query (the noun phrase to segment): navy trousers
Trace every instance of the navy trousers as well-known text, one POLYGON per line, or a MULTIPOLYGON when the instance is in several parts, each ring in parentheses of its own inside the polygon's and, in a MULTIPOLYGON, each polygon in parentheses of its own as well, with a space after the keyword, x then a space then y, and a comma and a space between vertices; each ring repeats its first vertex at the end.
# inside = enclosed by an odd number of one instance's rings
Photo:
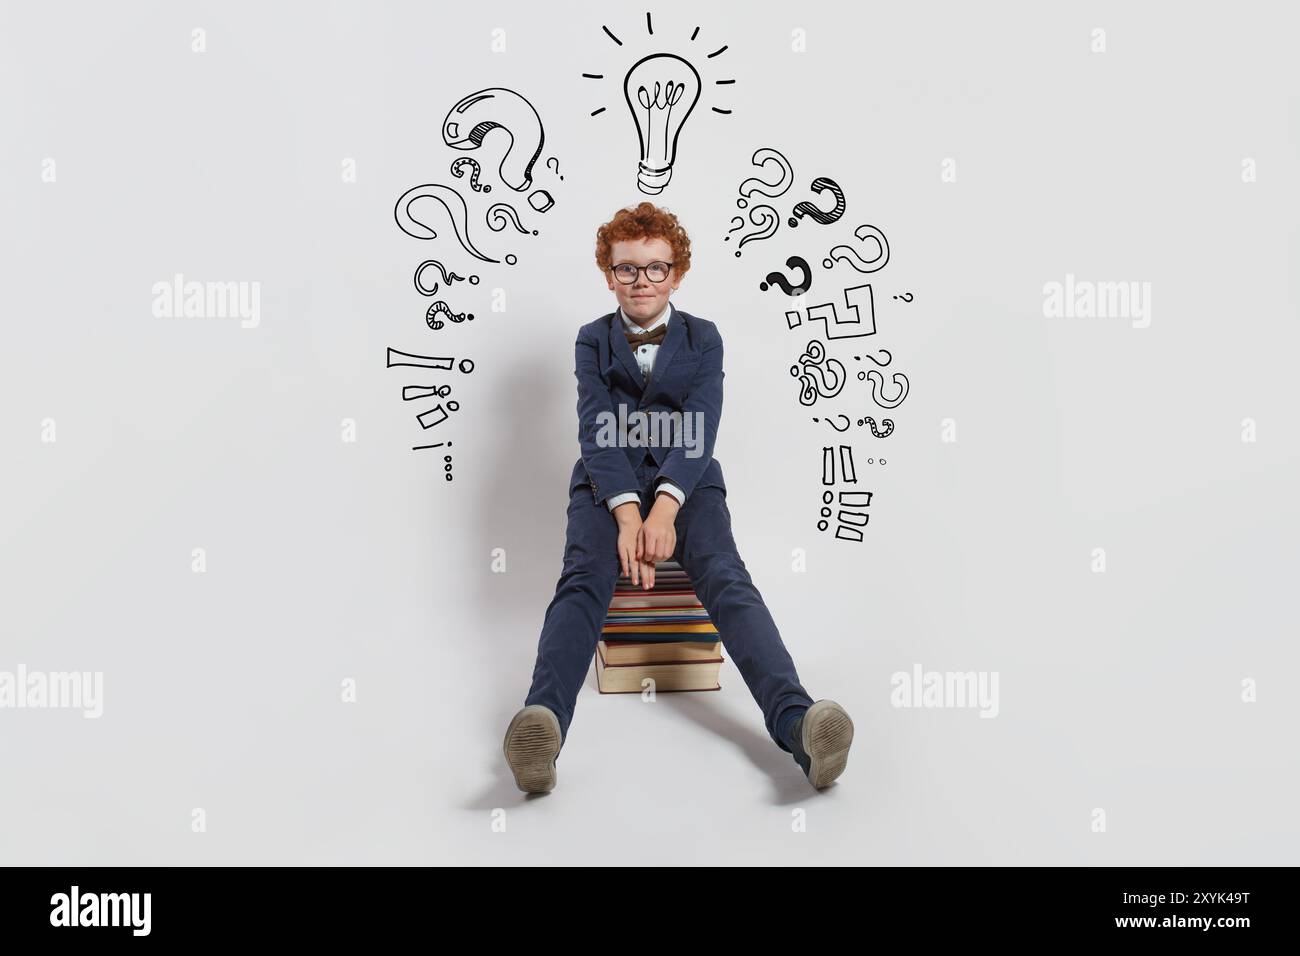
MULTIPOLYGON (((735 665, 762 711, 767 732, 782 750, 791 751, 778 733, 782 712, 793 706, 804 709, 814 703, 799 681, 793 661, 736 548, 724 491, 714 487, 697 487, 677 513, 675 523, 677 540, 673 558, 682 565, 716 628, 730 661, 735 665)), ((571 492, 562 572, 544 618, 533 677, 525 705, 543 704, 556 714, 565 739, 582 684, 587 676, 621 569, 617 553, 617 520, 604 502, 596 502, 589 486, 580 485, 571 492)), ((646 518, 652 506, 653 462, 649 459, 636 469, 641 484, 641 514, 646 518)))

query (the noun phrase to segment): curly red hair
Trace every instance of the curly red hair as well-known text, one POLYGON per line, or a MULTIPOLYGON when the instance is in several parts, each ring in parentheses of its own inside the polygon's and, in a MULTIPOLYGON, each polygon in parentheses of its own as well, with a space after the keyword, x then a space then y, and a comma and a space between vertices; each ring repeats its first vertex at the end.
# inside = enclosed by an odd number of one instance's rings
POLYGON ((689 237, 674 214, 647 201, 643 201, 635 207, 620 209, 611 220, 598 228, 596 240, 596 262, 602 273, 612 270, 612 245, 616 242, 658 238, 668 242, 672 249, 674 268, 678 276, 684 276, 690 267, 691 245, 689 237))

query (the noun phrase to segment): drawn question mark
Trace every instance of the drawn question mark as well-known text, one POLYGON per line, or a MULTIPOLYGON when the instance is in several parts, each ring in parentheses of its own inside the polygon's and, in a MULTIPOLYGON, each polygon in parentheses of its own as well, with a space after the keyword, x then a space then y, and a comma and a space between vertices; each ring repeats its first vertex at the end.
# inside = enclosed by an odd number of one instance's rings
POLYGON ((453 313, 448 305, 442 299, 433 303, 426 312, 426 323, 430 329, 435 331, 444 327, 444 323, 437 318, 441 314, 445 314, 453 323, 460 323, 466 320, 473 320, 475 316, 471 313, 453 313))
POLYGON ((564 176, 559 174, 559 160, 555 157, 549 157, 546 164, 548 169, 552 169, 551 163, 555 163, 553 170, 563 182, 564 176))
POLYGON ((768 162, 776 163, 781 174, 776 183, 768 183, 764 179, 753 177, 744 180, 738 188, 742 198, 737 200, 737 206, 742 209, 747 207, 749 197, 755 193, 771 198, 779 197, 788 190, 793 181, 793 172, 789 161, 777 150, 770 148, 761 148, 756 150, 751 159, 751 164, 760 167, 765 173, 768 162))
MULTIPOLYGON (((880 349, 879 352, 885 354, 885 361, 881 361, 874 355, 868 354, 867 358, 881 367, 888 366, 892 360, 892 354, 886 349, 880 349)), ((868 377, 865 372, 861 371, 857 373, 858 380, 864 380, 868 377)), ((860 361, 862 357, 854 355, 854 358, 860 361)))
POLYGON ((786 261, 786 267, 792 269, 798 269, 803 275, 798 285, 792 286, 781 272, 771 272, 765 278, 766 282, 760 282, 759 287, 761 291, 766 291, 773 286, 778 286, 789 296, 802 295, 811 288, 811 271, 807 261, 797 256, 791 256, 786 261))
POLYGON ((489 133, 498 128, 505 129, 511 141, 499 164, 498 173, 503 182, 517 192, 526 192, 532 185, 532 168, 542 150, 544 135, 541 119, 530 102, 515 91, 503 88, 488 88, 465 96, 451 108, 442 123, 442 137, 447 146, 464 151, 476 150, 486 141, 495 143, 495 137, 487 139, 489 133))
POLYGON ((425 221, 415 218, 410 208, 418 199, 435 199, 448 214, 458 240, 465 250, 480 260, 492 263, 501 261, 485 255, 477 250, 470 241, 468 227, 468 210, 464 200, 452 187, 441 184, 423 184, 411 188, 401 195, 397 201, 394 212, 395 220, 402 231, 418 239, 430 240, 438 237, 438 233, 425 221))
POLYGON ((880 270, 887 264, 890 255, 888 242, 882 231, 871 225, 861 225, 853 232, 859 241, 874 240, 879 247, 879 255, 871 260, 863 260, 852 247, 845 245, 836 245, 829 251, 827 259, 823 260, 823 266, 829 269, 833 267, 836 260, 848 262, 857 272, 870 273, 880 270))
POLYGON ((907 377, 902 372, 895 372, 892 376, 893 384, 899 388, 899 394, 894 399, 882 399, 881 394, 885 384, 883 374, 877 370, 872 370, 866 374, 872 385, 872 400, 882 408, 894 408, 901 404, 908 395, 909 385, 907 377))
MULTIPOLYGON (((423 261, 417 268, 414 277, 415 286, 422 295, 430 296, 436 294, 440 285, 435 281, 431 288, 424 286, 421 281, 424 270, 430 267, 436 267, 442 276, 442 281, 449 285, 456 281, 465 281, 465 277, 459 275, 454 272, 449 272, 438 260, 431 259, 423 261)), ((472 285, 476 285, 480 282, 478 275, 471 275, 468 280, 472 285)))
POLYGON ((491 185, 479 185, 480 167, 476 160, 470 157, 463 157, 454 161, 450 168, 451 174, 458 178, 463 178, 463 168, 468 165, 472 168, 470 179, 470 184, 473 191, 491 192, 491 185))
POLYGON ((771 206, 764 205, 756 207, 749 212, 749 221, 760 228, 754 232, 744 235, 739 241, 735 256, 740 257, 743 246, 748 242, 760 240, 768 238, 774 234, 779 226, 779 215, 771 206))
POLYGON ((894 431, 894 420, 887 418, 883 418, 880 424, 884 427, 883 431, 878 430, 874 418, 868 416, 857 420, 857 424, 861 426, 865 424, 869 426, 872 434, 876 438, 887 438, 894 431))
POLYGON ((842 364, 834 359, 830 359, 824 365, 818 364, 804 364, 804 374, 814 374, 818 380, 816 387, 820 397, 826 398, 833 397, 841 392, 845 378, 842 364), (841 371, 836 371, 836 365, 841 371))
MULTIPOLYGON (((823 420, 839 433, 845 431, 850 427, 851 422, 847 415, 841 414, 834 417, 844 418, 844 427, 837 427, 836 423, 830 417, 823 420)), ((814 416, 812 421, 817 422, 822 420, 814 416)))
POLYGON ((818 397, 833 397, 841 391, 847 377, 843 364, 835 359, 827 359, 824 346, 818 341, 812 341, 800 356, 797 364, 790 367, 790 375, 799 380, 801 387, 799 398, 801 405, 813 405, 818 397))
POLYGON ((900 299, 905 302, 909 303, 913 301, 913 294, 909 292, 902 295, 894 295, 892 298, 896 300, 900 299))
MULTIPOLYGON (((499 202, 490 207, 486 214, 486 220, 489 228, 498 233, 508 225, 513 225, 521 234, 528 234, 528 230, 521 225, 517 211, 507 203, 499 202)), ((531 235, 538 235, 538 230, 532 230, 531 235)))
POLYGON ((829 191, 835 197, 835 203, 831 210, 823 210, 812 201, 802 201, 793 208, 791 218, 787 221, 790 227, 797 227, 801 219, 806 216, 821 224, 829 224, 839 220, 845 209, 845 200, 843 191, 836 182, 826 177, 818 177, 810 185, 810 189, 818 194, 829 191))

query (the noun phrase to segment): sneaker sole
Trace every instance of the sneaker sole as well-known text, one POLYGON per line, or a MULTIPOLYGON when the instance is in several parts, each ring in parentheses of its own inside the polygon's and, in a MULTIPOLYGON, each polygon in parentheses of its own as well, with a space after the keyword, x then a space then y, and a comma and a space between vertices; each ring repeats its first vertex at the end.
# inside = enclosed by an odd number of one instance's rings
POLYGON ((846 767, 848 754, 853 738, 853 723, 845 710, 833 701, 818 701, 811 706, 804 715, 802 726, 802 745, 810 760, 808 778, 813 787, 820 790, 826 787, 842 774, 846 767))
POLYGON ((551 791, 556 786, 557 776, 555 760, 561 748, 562 736, 558 720, 551 710, 541 705, 530 705, 523 708, 512 720, 507 730, 503 744, 504 755, 513 773, 517 787, 525 793, 542 793, 551 791))

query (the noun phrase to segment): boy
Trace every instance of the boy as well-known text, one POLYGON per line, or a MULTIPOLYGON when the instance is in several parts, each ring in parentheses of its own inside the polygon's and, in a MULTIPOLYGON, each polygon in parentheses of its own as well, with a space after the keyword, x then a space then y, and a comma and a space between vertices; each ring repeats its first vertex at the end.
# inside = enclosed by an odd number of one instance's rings
POLYGON ((815 789, 825 788, 844 770, 854 728, 848 714, 832 700, 813 701, 803 688, 768 610, 735 549, 720 463, 712 455, 722 406, 723 342, 715 323, 676 309, 668 300, 690 266, 690 240, 674 215, 647 202, 622 210, 597 231, 596 260, 620 308, 580 328, 576 344, 580 456, 572 472, 563 570, 543 623, 531 689, 507 731, 502 749, 522 792, 548 792, 556 785, 556 758, 565 740, 579 691, 587 674, 620 573, 646 589, 652 588, 656 561, 677 560, 687 574, 730 656, 764 713, 766 729, 778 746, 792 755, 815 789), (626 419, 631 411, 673 413, 702 425, 702 438, 693 448, 598 441, 599 420, 626 419))

